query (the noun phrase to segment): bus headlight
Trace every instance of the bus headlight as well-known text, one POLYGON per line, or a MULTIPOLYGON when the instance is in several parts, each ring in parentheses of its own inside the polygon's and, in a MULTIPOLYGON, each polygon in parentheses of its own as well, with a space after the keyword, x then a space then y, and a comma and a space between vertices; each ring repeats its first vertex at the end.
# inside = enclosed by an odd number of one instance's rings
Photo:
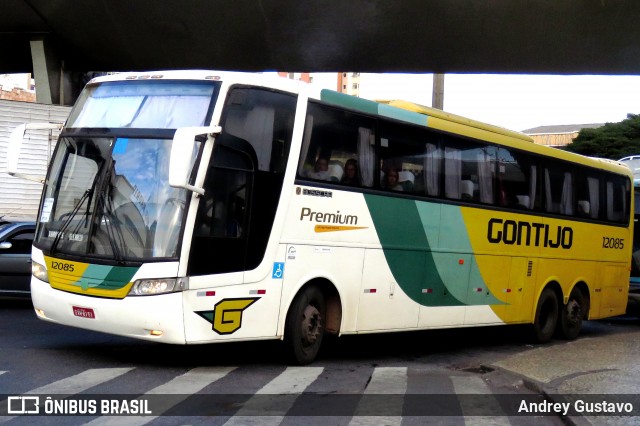
POLYGON ((160 279, 150 279, 136 280, 133 285, 129 293, 130 296, 141 296, 162 294, 180 291, 182 291, 188 288, 188 278, 162 278, 160 279))
POLYGON ((33 276, 40 280, 48 283, 49 282, 48 273, 46 267, 34 261, 32 261, 32 268, 31 268, 33 276))

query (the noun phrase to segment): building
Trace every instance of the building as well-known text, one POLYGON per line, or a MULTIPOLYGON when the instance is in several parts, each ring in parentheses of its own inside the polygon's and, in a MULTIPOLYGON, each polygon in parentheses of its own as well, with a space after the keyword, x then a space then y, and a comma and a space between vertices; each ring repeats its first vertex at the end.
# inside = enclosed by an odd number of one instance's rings
POLYGON ((36 102, 35 83, 31 74, 0 74, 0 100, 10 100, 28 102, 36 102))
POLYGON ((343 72, 338 74, 337 91, 343 93, 350 95, 359 97, 360 93, 360 73, 354 72, 343 72))
POLYGON ((603 126, 605 123, 597 123, 593 124, 585 124, 559 125, 541 126, 521 131, 534 139, 534 143, 554 147, 560 147, 570 144, 577 137, 580 130, 584 128, 595 128, 603 126))
POLYGON ((309 83, 313 80, 310 73, 299 73, 281 72, 277 72, 278 76, 295 80, 300 80, 309 83))

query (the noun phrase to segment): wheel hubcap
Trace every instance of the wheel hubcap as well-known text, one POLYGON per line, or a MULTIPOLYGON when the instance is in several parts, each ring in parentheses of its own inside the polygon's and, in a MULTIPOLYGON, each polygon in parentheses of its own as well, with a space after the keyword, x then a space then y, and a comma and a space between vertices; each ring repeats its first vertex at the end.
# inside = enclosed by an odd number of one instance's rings
POLYGON ((567 310, 567 318, 571 324, 577 324, 580 320, 582 316, 582 312, 580 304, 576 300, 572 299, 568 303, 566 308, 567 310))
POLYGON ((302 342, 307 346, 313 345, 317 340, 320 335, 322 328, 322 322, 320 313, 317 308, 309 304, 304 310, 302 324, 302 342))

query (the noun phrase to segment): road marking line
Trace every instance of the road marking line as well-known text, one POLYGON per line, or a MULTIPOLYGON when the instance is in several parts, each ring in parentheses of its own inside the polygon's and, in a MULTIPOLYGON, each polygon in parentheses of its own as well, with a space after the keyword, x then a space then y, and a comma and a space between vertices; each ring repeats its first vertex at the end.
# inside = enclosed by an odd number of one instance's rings
MULTIPOLYGON (((403 404, 402 399, 396 398, 391 398, 387 401, 378 398, 370 400, 364 400, 360 402, 356 408, 354 415, 349 424, 354 426, 361 425, 372 425, 376 424, 393 425, 400 425, 402 421, 402 416, 372 416, 367 414, 374 413, 381 409, 382 403, 385 412, 402 412, 403 404)), ((374 369, 371 379, 363 394, 374 395, 402 395, 406 394, 407 386, 407 367, 379 367, 374 369)))
POLYGON ((285 371, 276 377, 256 392, 255 396, 246 401, 237 413, 226 422, 225 426, 261 425, 274 426, 279 425, 284 419, 287 412, 293 405, 300 394, 317 379, 320 374, 324 371, 324 367, 288 367, 285 371), (271 401, 263 395, 274 395, 275 400, 271 401), (290 395, 290 397, 284 397, 280 395, 290 395))
MULTIPOLYGON (((488 425, 505 426, 511 424, 500 406, 499 402, 494 398, 490 397, 491 401, 491 408, 496 412, 491 416, 480 416, 472 414, 487 410, 486 402, 487 398, 479 399, 475 402, 471 397, 458 398, 466 426, 483 426, 488 425), (471 415, 465 415, 465 413, 471 413, 471 415)), ((492 395, 492 392, 482 378, 473 376, 453 376, 451 378, 456 395, 492 395)))
MULTIPOLYGON (((224 377, 237 367, 200 367, 188 371, 184 374, 173 379, 148 391, 143 395, 163 395, 162 404, 163 409, 159 410, 154 408, 153 415, 149 416, 128 417, 116 416, 105 416, 97 418, 86 424, 91 425, 113 425, 140 426, 149 423, 171 408, 182 402, 192 395, 197 393, 210 384, 219 380, 224 377)), ((145 400, 144 396, 135 399, 140 400, 145 400)))
POLYGON ((120 376, 134 369, 132 368, 101 368, 97 369, 90 369, 83 372, 35 389, 25 393, 27 394, 68 394, 66 395, 76 394, 120 376))

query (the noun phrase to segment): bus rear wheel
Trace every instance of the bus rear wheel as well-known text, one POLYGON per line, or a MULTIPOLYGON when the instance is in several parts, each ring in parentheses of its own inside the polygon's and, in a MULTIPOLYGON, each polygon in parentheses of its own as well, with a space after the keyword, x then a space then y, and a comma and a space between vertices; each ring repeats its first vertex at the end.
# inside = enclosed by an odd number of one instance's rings
POLYGON ((585 314, 586 304, 585 297, 581 289, 575 288, 571 291, 567 304, 563 308, 561 312, 558 324, 558 334, 561 338, 569 340, 575 339, 579 335, 585 314))
POLYGON ((547 287, 543 291, 540 296, 537 307, 533 325, 533 332, 535 340, 539 343, 544 343, 549 341, 555 332, 558 321, 559 313, 559 302, 556 294, 551 288, 547 287))
POLYGON ((292 361, 300 365, 305 365, 311 363, 317 356, 323 339, 326 316, 326 308, 324 296, 321 290, 315 284, 307 287, 297 295, 292 304, 287 316, 285 327, 285 342, 289 356, 292 358, 292 361))

